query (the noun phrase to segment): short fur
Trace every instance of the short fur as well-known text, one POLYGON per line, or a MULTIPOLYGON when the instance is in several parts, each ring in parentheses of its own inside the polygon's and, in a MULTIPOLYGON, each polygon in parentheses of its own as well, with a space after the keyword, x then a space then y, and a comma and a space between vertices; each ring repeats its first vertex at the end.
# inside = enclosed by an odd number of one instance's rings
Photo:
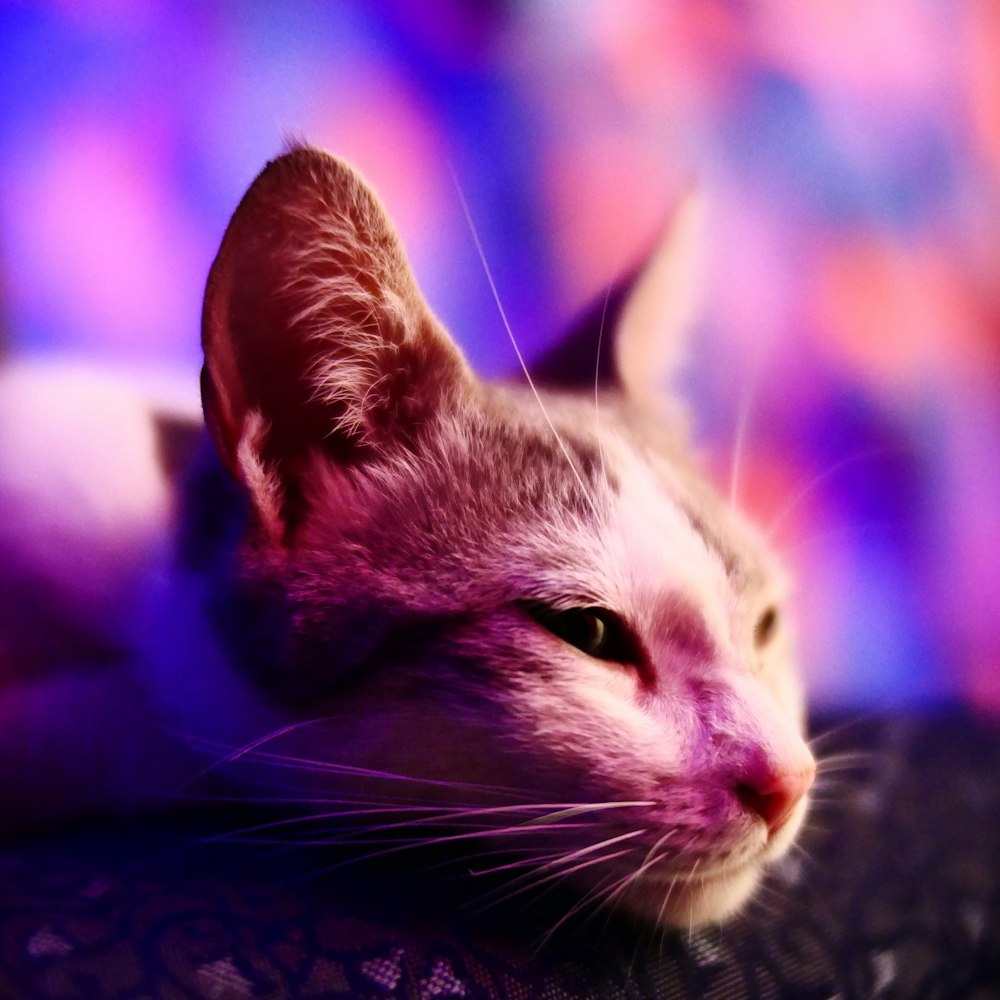
MULTIPOLYGON (((19 724, 0 744, 0 774, 31 773, 45 800, 16 780, 9 827, 45 820, 62 809, 129 808, 189 779, 203 766, 175 735, 231 764, 298 762, 315 796, 343 802, 419 803, 444 825, 478 815, 496 846, 524 853, 541 877, 565 876, 594 898, 672 925, 722 919, 747 900, 767 863, 786 850, 801 824, 815 764, 802 737, 802 697, 783 626, 765 622, 784 597, 782 572, 759 534, 720 499, 697 469, 665 385, 688 313, 694 202, 684 203, 670 238, 624 298, 614 342, 615 382, 594 395, 594 382, 545 391, 540 401, 526 385, 480 383, 422 298, 395 232, 372 191, 349 166, 321 151, 299 146, 266 166, 233 216, 209 278, 204 306, 202 399, 215 454, 193 467, 184 501, 150 515, 116 585, 133 629, 94 633, 125 652, 84 690, 79 662, 64 667, 81 712, 93 711, 93 726, 68 721, 51 673, 37 669, 32 687, 16 680, 28 661, 12 656, 0 709, 19 724), (589 654, 546 626, 563 611, 598 608, 613 614, 630 636, 628 663, 589 654), (100 731, 110 691, 119 721, 100 731), (145 566, 141 587, 134 584, 135 559, 145 566), (61 758, 76 739, 75 763, 61 758)), ((49 588, 52 621, 72 621, 69 575, 49 588)), ((22 563, 41 557, 31 541, 19 543, 22 563)), ((150 489, 162 507, 170 485, 165 478, 150 489)), ((63 549, 68 566, 87 547, 63 549)))

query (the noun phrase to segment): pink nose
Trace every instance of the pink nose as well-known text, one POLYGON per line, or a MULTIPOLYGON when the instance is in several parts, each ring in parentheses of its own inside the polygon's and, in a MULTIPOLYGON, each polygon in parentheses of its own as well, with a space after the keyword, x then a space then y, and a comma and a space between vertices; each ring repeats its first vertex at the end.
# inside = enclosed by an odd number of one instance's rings
POLYGON ((815 765, 810 765, 806 770, 782 774, 766 773, 751 783, 741 782, 735 788, 737 797, 744 807, 764 820, 770 834, 775 833, 787 820, 796 806, 812 785, 815 777, 815 765))

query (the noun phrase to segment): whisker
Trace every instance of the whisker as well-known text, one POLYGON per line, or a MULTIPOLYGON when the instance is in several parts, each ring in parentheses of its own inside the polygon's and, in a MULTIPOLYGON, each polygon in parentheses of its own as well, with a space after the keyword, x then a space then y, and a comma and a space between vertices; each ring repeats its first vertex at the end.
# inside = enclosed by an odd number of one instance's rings
POLYGON ((824 787, 810 794, 810 804, 818 806, 833 803, 842 803, 847 792, 855 790, 852 786, 838 785, 828 787, 824 787))
MULTIPOLYGON (((395 836, 372 837, 362 838, 356 834, 375 833, 392 830, 402 830, 418 824, 401 823, 387 826, 343 830, 336 827, 334 831, 342 836, 287 838, 250 837, 239 834, 223 838, 227 842, 270 846, 301 847, 368 846, 386 844, 397 845, 402 850, 482 838, 487 834, 491 836, 512 836, 516 834, 526 835, 541 830, 548 831, 584 828, 575 826, 557 825, 529 828, 521 826, 500 828, 485 825, 459 833, 453 833, 427 837, 414 837, 403 840, 395 836)), ((368 860, 381 854, 359 859, 368 860)))
POLYGON ((867 769, 876 765, 879 761, 879 754, 871 751, 848 751, 842 753, 823 756, 817 759, 817 773, 821 775, 826 773, 867 769))
POLYGON ((840 460, 821 473, 816 475, 785 504, 763 532, 767 538, 773 539, 779 526, 818 486, 846 468, 857 463, 892 454, 902 454, 902 449, 880 447, 861 450, 840 460))
MULTIPOLYGON (((347 841, 352 845, 376 846, 387 842, 391 845, 382 849, 352 856, 332 864, 323 866, 282 881, 279 886, 285 887, 310 879, 316 879, 337 870, 425 847, 481 839, 484 835, 483 829, 398 843, 396 839, 364 841, 347 841)), ((535 833, 546 828, 517 826, 510 828, 489 829, 490 836, 522 835, 535 833)), ((278 846, 330 847, 340 842, 333 840, 312 841, 296 841, 291 844, 283 841, 273 842, 278 846)), ((565 825, 554 825, 550 829, 564 831, 565 825)), ((267 840, 252 839, 248 842, 269 844, 267 840)), ((279 887, 275 884, 264 889, 279 887)), ((592 864, 603 860, 599 858, 592 864)), ((629 849, 625 849, 622 853, 627 853, 629 849)))
POLYGON ((602 901, 602 906, 611 903, 637 881, 647 871, 668 856, 669 852, 656 853, 667 839, 676 832, 676 828, 670 828, 654 843, 647 853, 642 863, 634 871, 627 874, 612 888, 602 901))
MULTIPOLYGON (((615 845, 643 834, 644 830, 629 832, 588 845, 583 848, 568 853, 560 851, 558 857, 515 878, 482 898, 489 903, 491 897, 495 897, 499 895, 504 899, 511 898, 509 890, 534 879, 536 884, 549 879, 540 880, 535 877, 541 873, 572 862, 580 858, 615 845)), ((626 851, 614 854, 613 857, 617 857, 632 850, 631 846, 626 851)), ((610 860, 609 856, 598 860, 610 860)))
MULTIPOLYGON (((601 802, 589 804, 527 804, 471 808, 454 806, 439 807, 427 805, 407 806, 384 806, 376 803, 372 809, 340 810, 287 817, 256 824, 233 831, 227 831, 204 839, 201 843, 228 842, 256 833, 307 825, 335 819, 400 812, 423 813, 417 818, 363 827, 353 826, 342 829, 343 838, 321 841, 295 840, 296 844, 358 842, 351 835, 376 830, 382 832, 530 811, 549 810, 540 816, 524 820, 518 827, 494 828, 488 824, 481 828, 499 833, 515 829, 530 831, 583 828, 593 825, 562 822, 564 818, 574 818, 590 812, 604 811, 610 808, 631 806, 635 803, 613 803, 601 802)), ((253 842, 264 843, 263 838, 253 838, 253 842)), ((345 803, 356 804, 349 799, 345 803)))
MULTIPOLYGON (((699 866, 701 860, 700 858, 695 860, 691 870, 687 878, 688 881, 692 881, 699 866)), ((693 909, 689 909, 689 919, 688 934, 689 940, 693 935, 693 909)))
POLYGON ((415 869, 409 866, 407 870, 412 874, 426 874, 432 872, 445 872, 440 878, 449 881, 460 880, 464 881, 470 878, 485 877, 509 870, 514 871, 520 868, 528 868, 542 862, 556 860, 562 852, 555 850, 546 853, 535 844, 513 843, 502 848, 468 851, 463 850, 461 858, 445 858, 415 869), (509 859, 514 854, 521 854, 525 856, 491 868, 476 869, 471 863, 479 860, 501 856, 509 859), (462 871, 455 870, 460 866, 457 861, 466 866, 462 871))
MULTIPOLYGON (((557 858, 545 865, 540 866, 534 871, 525 874, 512 881, 509 885, 514 885, 542 871, 546 871, 558 865, 566 864, 605 848, 610 847, 629 839, 642 835, 645 831, 631 831, 621 835, 603 840, 568 853, 560 851, 557 858)), ((530 829, 538 829, 536 826, 530 829)))
POLYGON ((870 785, 864 776, 854 775, 846 770, 820 774, 814 787, 810 793, 810 800, 818 793, 823 796, 828 793, 842 797, 845 793, 859 791, 870 785))
MULTIPOLYGON (((606 863, 631 853, 633 848, 629 847, 611 854, 585 860, 564 870, 549 871, 532 881, 527 880, 540 873, 536 871, 526 873, 504 888, 512 891, 490 892, 484 898, 486 904, 473 912, 480 913, 491 907, 504 904, 521 895, 567 877, 577 872, 598 864, 606 863), (517 882, 528 882, 517 887, 517 882)), ((556 863, 550 862, 546 869, 551 869, 557 867, 556 863)), ((602 843, 594 848, 610 846, 602 843)))
POLYGON ((738 507, 740 480, 750 412, 759 379, 760 365, 758 360, 752 367, 741 393, 737 411, 730 467, 730 483, 729 496, 730 506, 738 507))
POLYGON ((857 716, 851 719, 823 730, 810 738, 807 743, 814 754, 826 743, 833 739, 841 736, 846 732, 864 725, 872 721, 875 717, 874 713, 868 712, 857 716))
POLYGON ((854 524, 843 525, 811 534, 782 545, 783 554, 790 556, 812 546, 837 540, 853 539, 860 543, 866 539, 885 539, 890 537, 890 530, 899 526, 900 520, 883 519, 854 524))
POLYGON ((533 949, 536 954, 541 951, 562 926, 566 924, 585 908, 589 906, 595 908, 595 912, 603 905, 600 899, 609 880, 614 878, 614 872, 606 874, 594 887, 587 890, 576 903, 567 910, 536 942, 533 949))
POLYGON ((814 857, 797 839, 789 845, 790 849, 801 855, 810 862, 818 866, 819 862, 814 857))
POLYGON ((660 906, 657 917, 657 924, 662 925, 663 921, 663 917, 671 895, 681 875, 677 872, 672 878, 660 906))
MULTIPOLYGON (((556 861, 564 856, 561 850, 549 851, 549 853, 509 862, 489 868, 485 868, 474 870, 470 869, 468 874, 473 877, 480 877, 492 875, 515 869, 538 866, 539 861, 556 861)), ((498 850, 490 853, 507 855, 510 850, 498 850)))
MULTIPOLYGON (((430 786, 516 794, 516 790, 507 787, 439 779, 423 778, 397 773, 355 766, 252 749, 244 749, 240 756, 257 762, 309 772, 328 773, 411 783, 430 786)), ((190 734, 183 734, 193 747, 225 748, 223 744, 190 734)))
POLYGON ((514 336, 499 296, 498 291, 467 202, 457 176, 453 169, 452 176, 464 214, 504 326, 524 375, 546 422, 551 430, 595 516, 599 517, 597 507, 567 446, 550 418, 514 336))
POLYGON ((240 747, 232 747, 213 741, 203 740, 189 732, 163 725, 159 728, 183 739, 192 746, 198 743, 224 751, 223 755, 190 778, 181 787, 186 787, 221 765, 235 761, 246 754, 255 750, 260 746, 289 733, 324 721, 332 721, 330 717, 306 719, 280 727, 263 735, 240 747))
POLYGON ((601 351, 603 342, 604 329, 611 288, 609 284, 605 292, 599 328, 595 366, 594 387, 595 431, 601 467, 602 479, 607 479, 603 446, 600 430, 600 413, 599 396, 601 351))
POLYGON ((563 816, 570 817, 587 812, 596 812, 619 808, 645 808, 653 806, 655 803, 651 801, 608 801, 597 803, 569 804, 569 805, 550 807, 558 810, 545 818, 559 818, 563 816))
POLYGON ((781 894, 765 883, 761 883, 752 900, 752 907, 761 909, 770 917, 780 917, 784 915, 788 897, 781 894), (774 898, 770 900, 765 899, 766 895, 774 898))

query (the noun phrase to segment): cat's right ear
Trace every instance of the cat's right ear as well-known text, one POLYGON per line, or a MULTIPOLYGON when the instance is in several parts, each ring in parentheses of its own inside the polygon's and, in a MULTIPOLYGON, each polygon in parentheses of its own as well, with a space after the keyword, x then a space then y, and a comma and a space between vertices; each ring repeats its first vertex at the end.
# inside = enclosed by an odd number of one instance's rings
POLYGON ((206 421, 218 454, 233 476, 245 485, 258 512, 283 536, 301 514, 302 478, 309 461, 319 451, 341 464, 360 463, 382 452, 409 446, 427 420, 457 397, 472 380, 463 358, 425 303, 391 222, 372 190, 350 166, 318 149, 297 147, 268 164, 248 190, 230 222, 207 282, 203 314, 202 398, 206 421))

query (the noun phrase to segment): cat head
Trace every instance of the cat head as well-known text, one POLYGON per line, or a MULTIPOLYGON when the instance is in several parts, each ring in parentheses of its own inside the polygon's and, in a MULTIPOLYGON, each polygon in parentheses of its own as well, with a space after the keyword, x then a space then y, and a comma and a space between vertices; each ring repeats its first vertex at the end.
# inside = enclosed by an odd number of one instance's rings
POLYGON ((747 899, 767 862, 786 850, 802 821, 815 765, 802 737, 802 699, 782 617, 782 572, 762 539, 700 476, 668 406, 667 381, 693 304, 691 243, 697 236, 698 199, 684 202, 664 244, 628 289, 605 335, 613 360, 610 381, 595 395, 593 376, 581 392, 568 385, 535 395, 528 385, 479 382, 422 297, 394 229, 369 186, 345 163, 313 148, 295 148, 266 166, 237 208, 209 277, 204 310, 202 392, 206 418, 219 458, 245 492, 251 520, 240 554, 240 578, 280 609, 281 635, 268 683, 304 724, 284 736, 299 756, 329 764, 323 774, 344 793, 423 799, 444 809, 488 808, 499 845, 535 853, 542 865, 665 923, 720 919, 747 899))

